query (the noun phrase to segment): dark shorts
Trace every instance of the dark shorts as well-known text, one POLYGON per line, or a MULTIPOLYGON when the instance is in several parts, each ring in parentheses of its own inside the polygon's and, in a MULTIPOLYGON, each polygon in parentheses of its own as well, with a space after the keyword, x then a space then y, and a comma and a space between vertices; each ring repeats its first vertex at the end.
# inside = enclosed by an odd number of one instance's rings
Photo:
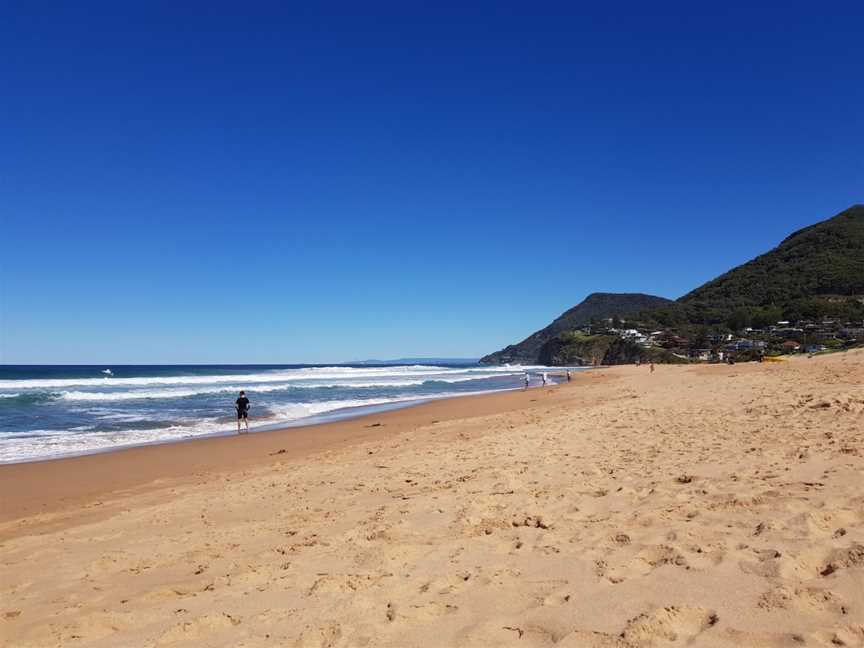
POLYGON ((237 414, 237 418, 240 419, 244 419, 248 418, 248 411, 242 411, 238 410, 237 414))

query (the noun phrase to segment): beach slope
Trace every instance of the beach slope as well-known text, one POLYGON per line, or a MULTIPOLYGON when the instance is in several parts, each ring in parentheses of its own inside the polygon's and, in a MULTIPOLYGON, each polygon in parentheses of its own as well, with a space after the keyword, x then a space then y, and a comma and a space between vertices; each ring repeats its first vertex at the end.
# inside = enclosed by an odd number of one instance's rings
POLYGON ((355 421, 335 432, 316 428, 155 447, 52 464, 77 486, 73 497, 34 485, 50 477, 50 462, 0 470, 4 501, 0 537, 0 643, 9 646, 400 646, 862 646, 864 637, 864 353, 854 352, 782 363, 714 366, 619 367, 578 375, 571 385, 443 402, 355 421), (123 460, 139 472, 120 480, 123 460), (176 452, 195 462, 186 475, 176 452), (13 477, 31 489, 11 487, 13 477))

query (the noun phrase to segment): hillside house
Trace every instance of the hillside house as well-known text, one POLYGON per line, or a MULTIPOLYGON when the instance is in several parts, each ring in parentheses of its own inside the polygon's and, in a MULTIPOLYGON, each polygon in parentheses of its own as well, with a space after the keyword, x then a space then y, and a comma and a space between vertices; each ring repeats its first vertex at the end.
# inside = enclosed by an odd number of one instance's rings
POLYGON ((804 329, 795 327, 787 327, 783 328, 778 328, 773 331, 773 334, 777 337, 787 339, 803 340, 805 333, 804 329))
POLYGON ((620 332, 620 337, 627 340, 630 340, 637 343, 643 343, 647 341, 648 337, 639 331, 640 330, 630 328, 632 329, 625 329, 620 332))
POLYGON ((768 345, 763 340, 739 339, 728 344, 724 347, 727 352, 739 352, 763 349, 768 345))
POLYGON ((700 349, 690 349, 688 352, 688 356, 690 360, 701 361, 707 361, 711 360, 712 353, 711 349, 704 348, 700 349))

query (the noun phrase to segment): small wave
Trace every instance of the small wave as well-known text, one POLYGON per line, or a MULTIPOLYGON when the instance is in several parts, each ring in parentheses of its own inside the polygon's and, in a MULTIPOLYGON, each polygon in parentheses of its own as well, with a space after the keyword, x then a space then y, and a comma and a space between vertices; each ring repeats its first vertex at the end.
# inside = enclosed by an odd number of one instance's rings
POLYGON ((455 393, 413 394, 404 396, 358 399, 348 399, 324 401, 315 403, 296 403, 283 405, 267 406, 273 417, 282 421, 290 421, 335 411, 415 401, 423 401, 496 392, 501 390, 480 390, 466 393, 455 393))
POLYGON ((150 420, 150 412, 132 412, 128 413, 124 412, 115 412, 109 411, 107 412, 94 408, 87 410, 92 414, 97 415, 99 420, 103 421, 132 422, 136 423, 142 421, 150 420))
POLYGON ((25 392, 10 394, 4 394, 0 395, 0 408, 7 408, 12 409, 55 400, 59 398, 59 394, 45 391, 35 391, 31 392, 25 392))
MULTIPOLYGON (((119 391, 115 392, 94 392, 76 391, 60 392, 58 397, 68 401, 88 401, 99 402, 145 400, 161 400, 185 398, 205 395, 226 394, 236 394, 244 387, 237 385, 208 389, 174 389, 119 391)), ((264 385, 246 389, 250 397, 256 394, 302 389, 348 387, 396 387, 404 385, 422 384, 422 380, 415 383, 379 383, 363 385, 341 385, 335 384, 313 385, 264 385)))
POLYGON ((481 380, 485 378, 498 378, 520 374, 512 372, 508 373, 496 372, 494 376, 482 375, 451 377, 444 375, 433 375, 426 378, 365 381, 348 381, 309 383, 288 383, 272 385, 257 385, 253 387, 246 387, 242 385, 225 385, 195 389, 163 389, 116 391, 60 391, 57 397, 71 401, 119 401, 153 399, 171 399, 184 398, 210 394, 237 393, 242 389, 246 389, 250 395, 299 389, 305 390, 342 388, 347 389, 404 388, 439 383, 453 384, 481 380))

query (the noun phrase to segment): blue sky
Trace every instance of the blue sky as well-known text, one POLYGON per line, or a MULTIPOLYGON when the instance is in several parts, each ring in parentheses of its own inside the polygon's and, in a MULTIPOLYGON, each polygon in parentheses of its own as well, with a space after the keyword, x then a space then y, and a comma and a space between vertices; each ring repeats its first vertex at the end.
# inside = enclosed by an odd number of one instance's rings
POLYGON ((594 291, 640 291, 674 298, 776 244, 788 233, 864 200, 862 3, 715 4, 702 10, 692 3, 480 3, 473 6, 410 3, 155 3, 6 4, 0 24, 0 216, 2 222, 0 362, 320 362, 409 355, 478 356, 526 336, 594 291))

